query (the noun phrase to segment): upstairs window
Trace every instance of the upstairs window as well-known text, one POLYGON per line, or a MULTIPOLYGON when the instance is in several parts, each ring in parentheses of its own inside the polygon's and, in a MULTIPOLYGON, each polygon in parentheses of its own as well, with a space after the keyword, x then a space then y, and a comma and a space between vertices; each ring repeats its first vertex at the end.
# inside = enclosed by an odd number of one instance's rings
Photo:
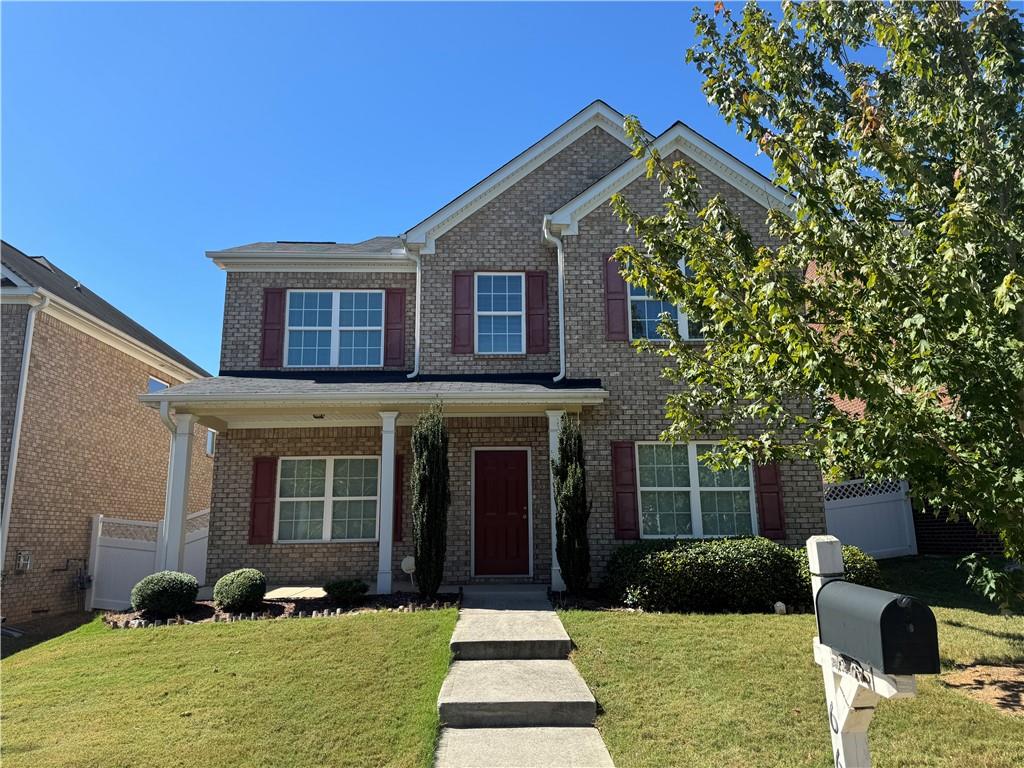
POLYGON ((206 434, 206 445, 205 449, 206 455, 211 457, 215 455, 217 431, 208 428, 206 434))
POLYGON ((147 393, 150 394, 158 392, 169 387, 168 383, 151 376, 148 378, 147 387, 147 393))
POLYGON ((384 290, 337 290, 333 291, 289 291, 286 312, 285 365, 291 367, 382 367, 383 361, 384 290))
MULTIPOLYGON (((666 340, 658 328, 661 314, 667 313, 671 321, 677 324, 681 338, 685 340, 705 340, 702 323, 689 317, 673 304, 650 297, 642 288, 629 285, 630 305, 630 336, 632 340, 646 339, 655 340, 666 340)), ((693 274, 682 260, 679 265, 687 277, 693 274)))
POLYGON ((525 353, 525 277, 523 273, 475 273, 475 293, 476 329, 475 350, 477 354, 511 355, 525 353))

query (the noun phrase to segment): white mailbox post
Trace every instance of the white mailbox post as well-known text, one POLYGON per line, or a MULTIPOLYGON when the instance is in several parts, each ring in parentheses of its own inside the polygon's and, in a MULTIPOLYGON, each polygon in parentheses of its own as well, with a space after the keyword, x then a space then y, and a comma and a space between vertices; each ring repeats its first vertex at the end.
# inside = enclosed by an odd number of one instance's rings
MULTIPOLYGON (((869 663, 823 643, 815 636, 813 646, 815 661, 822 667, 834 764, 835 768, 870 768, 871 762, 867 731, 877 704, 881 699, 913 697, 917 691, 914 674, 889 674, 869 663)), ((816 615, 819 621, 819 632, 823 634, 819 609, 819 593, 828 582, 842 579, 844 574, 841 542, 833 536, 814 536, 807 540, 807 547, 816 615)), ((862 587, 851 587, 864 593, 894 598, 894 603, 902 608, 913 603, 930 617, 930 611, 911 598, 862 587)), ((920 628, 925 635, 930 630, 925 621, 920 628)), ((933 663, 938 664, 937 644, 933 663)), ((934 638, 934 619, 930 631, 934 638)))

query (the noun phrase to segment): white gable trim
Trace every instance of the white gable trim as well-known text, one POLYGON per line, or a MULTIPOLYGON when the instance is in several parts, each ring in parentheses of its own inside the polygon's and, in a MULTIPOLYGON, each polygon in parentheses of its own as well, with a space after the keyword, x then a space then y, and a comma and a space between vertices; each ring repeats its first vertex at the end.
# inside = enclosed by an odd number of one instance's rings
POLYGON ((435 240, 558 153, 595 127, 600 127, 627 146, 631 144, 623 128, 624 116, 601 101, 596 101, 525 151, 404 234, 403 238, 409 247, 425 255, 435 253, 435 240))
MULTIPOLYGON (((676 123, 653 142, 653 146, 664 156, 678 150, 763 206, 789 211, 793 203, 793 197, 754 170, 681 123, 676 123)), ((552 226, 564 235, 577 235, 579 221, 602 205, 607 204, 613 195, 646 173, 646 158, 632 158, 549 216, 552 226)))
POLYGON ((13 271, 6 266, 2 266, 0 269, 0 275, 14 283, 14 286, 18 288, 28 288, 32 287, 27 282, 13 271))

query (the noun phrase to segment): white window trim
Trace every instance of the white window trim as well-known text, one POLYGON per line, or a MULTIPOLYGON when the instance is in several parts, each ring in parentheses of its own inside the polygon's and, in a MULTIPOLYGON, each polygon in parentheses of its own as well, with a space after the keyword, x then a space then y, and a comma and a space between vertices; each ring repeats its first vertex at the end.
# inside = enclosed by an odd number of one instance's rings
MULTIPOLYGON (((668 343, 668 339, 661 338, 635 337, 633 333, 632 307, 634 301, 660 301, 645 293, 641 296, 632 296, 632 287, 627 282, 627 292, 629 296, 629 311, 628 324, 630 341, 646 340, 655 343, 668 343)), ((705 336, 691 336, 689 332, 689 322, 688 315, 677 306, 677 325, 681 340, 701 342, 708 340, 705 336)), ((686 269, 685 258, 681 258, 678 263, 679 268, 685 273, 686 269)))
POLYGON ((637 441, 634 445, 634 456, 637 493, 637 504, 638 526, 642 539, 691 539, 730 538, 734 534, 704 534, 702 512, 700 504, 700 491, 750 491, 751 536, 759 535, 753 468, 748 462, 748 477, 749 487, 714 487, 702 488, 699 484, 699 462, 697 458, 697 447, 701 445, 720 445, 715 441, 694 441, 686 444, 689 473, 691 483, 689 487, 645 487, 640 485, 640 463, 639 448, 643 445, 667 445, 662 441, 637 441), (687 491, 690 495, 690 511, 693 534, 688 535, 646 534, 643 529, 642 508, 642 491, 687 491))
POLYGON ((278 459, 276 476, 275 495, 274 527, 273 544, 373 543, 379 541, 380 533, 381 457, 372 455, 340 455, 338 456, 285 456, 278 459), (281 472, 281 463, 287 460, 326 460, 324 497, 288 497, 285 501, 320 501, 323 505, 322 536, 318 539, 297 539, 279 540, 280 506, 282 499, 280 494, 281 472), (376 521, 374 538, 357 538, 335 539, 330 537, 333 500, 372 500, 376 502, 376 521), (333 473, 335 460, 374 459, 377 464, 377 496, 341 497, 333 497, 333 473))
POLYGON ((215 455, 218 436, 218 431, 211 428, 207 428, 205 451, 207 456, 212 457, 215 455))
POLYGON ((164 389, 169 388, 170 384, 167 382, 155 376, 150 375, 147 379, 146 392, 150 394, 161 391, 164 389), (153 391, 150 390, 150 382, 156 382, 162 385, 161 389, 153 391))
POLYGON ((473 276, 474 322, 474 354, 485 356, 522 356, 526 354, 526 281, 525 272, 499 272, 475 272, 473 276), (479 348, 479 317, 484 316, 500 316, 513 317, 518 315, 520 319, 522 347, 520 351, 488 352, 481 352, 479 348), (497 311, 493 310, 483 311, 479 310, 478 290, 479 278, 486 276, 517 276, 521 278, 521 311, 497 311))
POLYGON ((300 369, 311 368, 338 368, 367 369, 382 368, 384 359, 384 326, 386 315, 386 292, 382 289, 327 289, 303 288, 286 290, 284 336, 283 367, 300 369), (313 326, 291 326, 288 321, 290 298, 293 293, 328 293, 332 294, 331 311, 331 327, 313 326), (288 361, 290 331, 330 331, 330 363, 323 365, 308 365, 304 364, 290 365, 288 361), (381 323, 379 327, 362 326, 356 327, 340 325, 340 297, 341 293, 375 293, 381 295, 381 323), (340 339, 342 331, 381 331, 381 341, 379 362, 371 365, 341 365, 340 360, 340 339))

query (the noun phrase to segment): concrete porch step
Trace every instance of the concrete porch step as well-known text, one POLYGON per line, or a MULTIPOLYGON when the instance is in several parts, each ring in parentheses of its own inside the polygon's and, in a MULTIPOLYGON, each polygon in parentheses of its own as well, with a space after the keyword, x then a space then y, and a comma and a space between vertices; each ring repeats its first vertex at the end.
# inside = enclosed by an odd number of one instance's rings
POLYGON ((596 700, 571 662, 567 660, 488 660, 468 661, 454 661, 439 693, 438 706, 441 723, 453 727, 591 726, 596 716, 596 700))
POLYGON ((558 617, 549 607, 545 610, 500 610, 480 608, 464 608, 461 612, 450 643, 454 658, 462 660, 539 659, 566 659, 571 649, 571 642, 558 617))
POLYGON ((467 729, 447 728, 442 729, 434 768, 613 768, 613 763, 597 730, 592 727, 526 727, 522 728, 471 728, 467 729))

